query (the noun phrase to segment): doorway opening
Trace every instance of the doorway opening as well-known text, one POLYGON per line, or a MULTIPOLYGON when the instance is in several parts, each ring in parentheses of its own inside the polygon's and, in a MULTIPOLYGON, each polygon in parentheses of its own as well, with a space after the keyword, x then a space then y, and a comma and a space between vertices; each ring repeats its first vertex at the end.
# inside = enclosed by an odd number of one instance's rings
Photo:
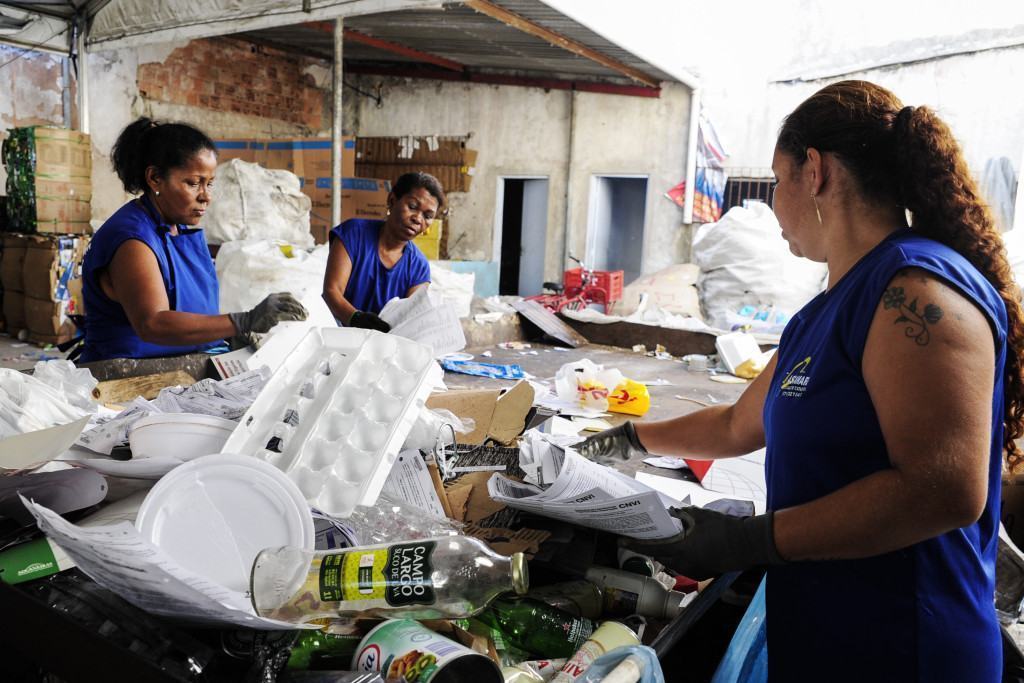
POLYGON ((547 177, 523 176, 507 176, 498 178, 498 190, 496 211, 495 252, 500 262, 499 281, 499 294, 530 296, 543 292, 544 260, 546 248, 549 181, 547 177))
POLYGON ((591 178, 591 185, 586 262, 593 270, 624 271, 624 283, 628 284, 639 277, 642 273, 645 216, 648 184, 648 176, 622 176, 596 175, 591 178))

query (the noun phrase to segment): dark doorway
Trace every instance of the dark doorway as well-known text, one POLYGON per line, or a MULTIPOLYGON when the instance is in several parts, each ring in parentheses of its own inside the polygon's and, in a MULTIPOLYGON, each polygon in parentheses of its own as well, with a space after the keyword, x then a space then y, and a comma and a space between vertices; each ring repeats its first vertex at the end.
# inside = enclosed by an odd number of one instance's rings
POLYGON ((501 231, 501 245, 499 293, 503 295, 519 295, 519 278, 522 249, 523 198, 525 181, 521 179, 505 179, 501 231))

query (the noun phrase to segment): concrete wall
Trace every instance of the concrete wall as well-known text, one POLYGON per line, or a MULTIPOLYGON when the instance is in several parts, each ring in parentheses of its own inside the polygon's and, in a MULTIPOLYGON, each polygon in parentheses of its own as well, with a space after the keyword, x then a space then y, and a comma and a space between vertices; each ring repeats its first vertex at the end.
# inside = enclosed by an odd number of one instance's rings
MULTIPOLYGON (((66 119, 73 123, 77 121, 76 86, 73 76, 66 84, 63 73, 65 57, 47 53, 35 52, 0 44, 0 64, 4 65, 0 72, 0 140, 5 139, 7 128, 38 125, 64 126, 66 119), (65 100, 70 105, 65 111, 65 100), (66 98, 64 92, 66 87, 68 91, 66 98)), ((0 164, 0 195, 6 195, 6 173, 0 164)))
POLYGON ((494 227, 498 184, 501 176, 547 176, 549 185, 545 278, 561 279, 566 219, 566 181, 569 160, 570 112, 575 118, 570 194, 570 252, 584 254, 591 175, 596 174, 649 175, 644 270, 651 271, 688 256, 688 241, 681 238, 681 210, 660 195, 683 178, 689 94, 684 86, 667 86, 659 99, 542 90, 533 88, 424 81, 408 79, 361 77, 358 81, 367 88, 383 83, 383 105, 359 98, 357 136, 427 135, 469 136, 468 146, 479 151, 471 191, 452 195, 448 247, 451 258, 470 260, 496 260, 494 227))
POLYGON ((96 228, 128 199, 110 165, 109 153, 119 132, 135 118, 144 115, 157 120, 186 122, 198 127, 214 138, 279 137, 330 135, 330 74, 327 62, 289 55, 225 37, 89 54, 93 156, 93 223, 96 228), (287 98, 278 96, 284 89, 287 81, 287 98))

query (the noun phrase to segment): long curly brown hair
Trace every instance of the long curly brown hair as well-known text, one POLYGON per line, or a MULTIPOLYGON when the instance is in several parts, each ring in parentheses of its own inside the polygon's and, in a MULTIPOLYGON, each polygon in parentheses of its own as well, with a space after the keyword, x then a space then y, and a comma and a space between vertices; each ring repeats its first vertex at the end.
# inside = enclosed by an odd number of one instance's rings
POLYGON ((906 107, 892 92, 867 81, 848 80, 828 85, 803 102, 784 121, 776 147, 801 164, 809 147, 836 155, 850 171, 865 197, 903 207, 911 214, 911 227, 915 232, 945 244, 964 256, 996 289, 1005 303, 1008 319, 1007 357, 1004 372, 1005 412, 1003 418, 1007 465, 1012 472, 1024 470, 1024 457, 1014 441, 1024 434, 1024 315, 1001 236, 964 159, 963 154, 949 127, 928 107, 906 107))

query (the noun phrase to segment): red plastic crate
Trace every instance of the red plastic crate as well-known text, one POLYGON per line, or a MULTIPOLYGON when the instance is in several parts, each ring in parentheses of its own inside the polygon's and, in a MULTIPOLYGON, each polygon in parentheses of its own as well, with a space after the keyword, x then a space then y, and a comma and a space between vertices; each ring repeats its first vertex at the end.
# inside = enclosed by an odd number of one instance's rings
MULTIPOLYGON (((616 271, 594 271, 595 281, 595 286, 605 289, 609 295, 608 303, 612 304, 622 299, 624 280, 624 270, 616 271)), ((582 268, 564 271, 563 283, 564 289, 568 291, 582 286, 582 268)))

